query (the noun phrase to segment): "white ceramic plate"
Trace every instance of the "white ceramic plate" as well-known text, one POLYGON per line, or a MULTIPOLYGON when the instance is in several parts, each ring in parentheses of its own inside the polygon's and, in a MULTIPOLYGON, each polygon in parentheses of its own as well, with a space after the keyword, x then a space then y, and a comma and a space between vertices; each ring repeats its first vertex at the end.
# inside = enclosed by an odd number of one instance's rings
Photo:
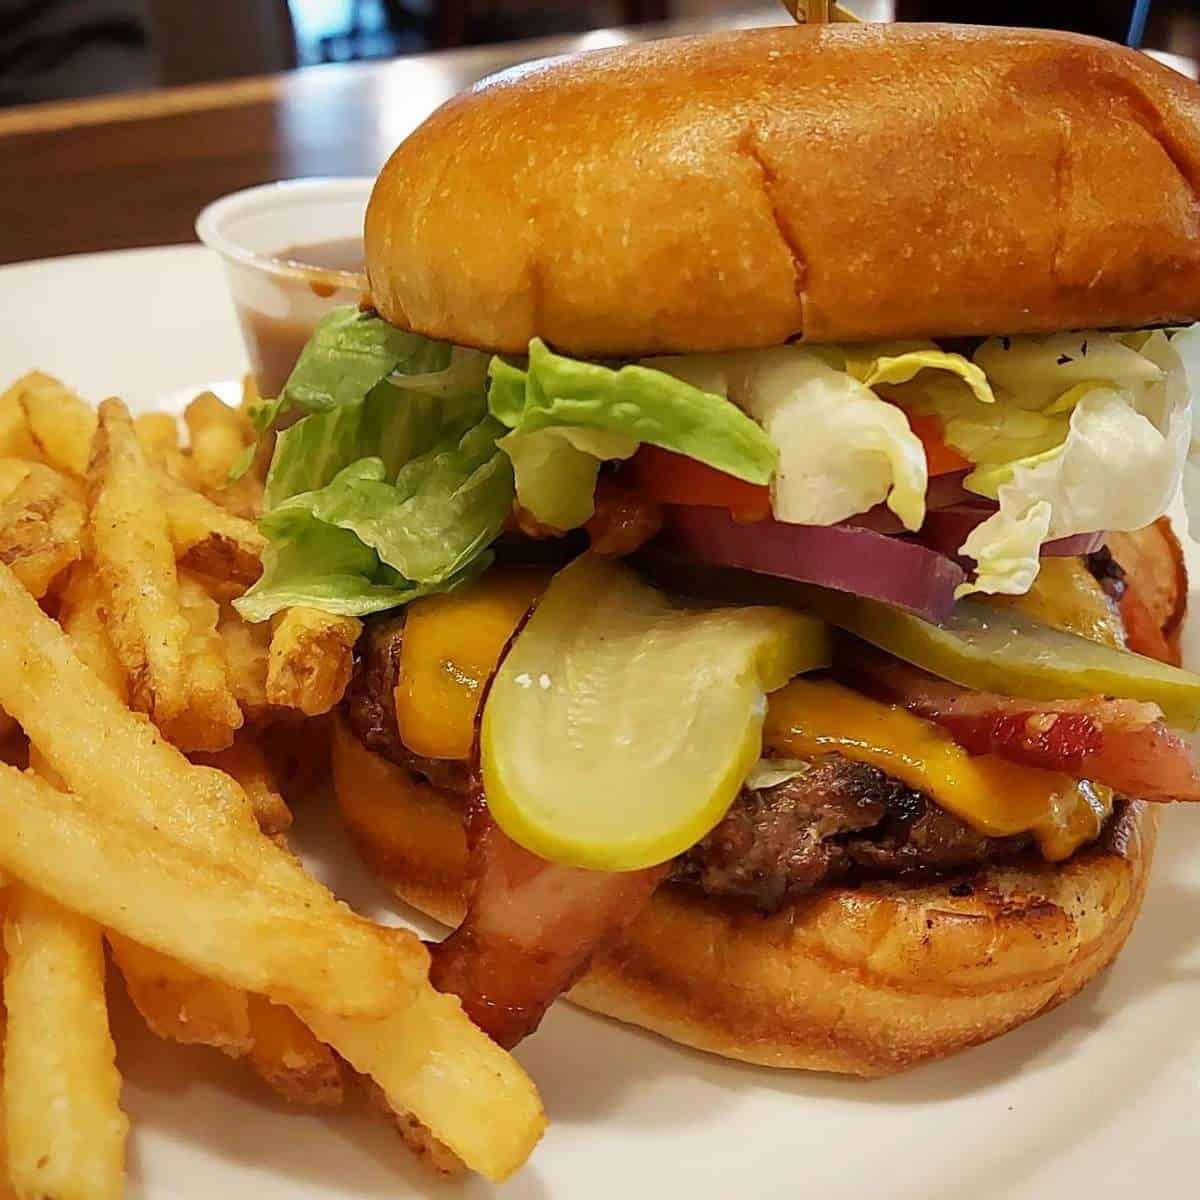
MULTIPOLYGON (((499 1192, 514 1199, 685 1196, 691 1199, 814 1196, 827 1200, 991 1200, 1002 1197, 1115 1198, 1195 1196, 1197 1107, 1200 1103, 1200 811, 1167 813, 1150 893, 1140 922, 1118 964, 1076 999, 999 1041, 891 1080, 869 1082, 745 1067, 678 1048, 641 1032, 560 1005, 519 1055, 541 1088, 552 1125, 529 1166, 499 1192)), ((284 1108, 238 1065, 211 1051, 164 1045, 145 1033, 122 1000, 114 1013, 126 1104, 133 1123, 129 1195, 154 1200, 325 1200, 417 1194, 482 1197, 491 1190, 479 1179, 450 1188, 425 1179, 384 1124, 361 1112, 319 1118, 284 1108)), ((192 247, 93 255, 0 269, 0 380, 35 366, 59 376, 93 399, 117 393, 137 407, 178 406, 203 385, 238 377, 245 362, 215 256, 192 247)), ((400 914, 356 864, 329 813, 301 811, 297 820, 308 862, 345 898, 369 914, 400 914)))

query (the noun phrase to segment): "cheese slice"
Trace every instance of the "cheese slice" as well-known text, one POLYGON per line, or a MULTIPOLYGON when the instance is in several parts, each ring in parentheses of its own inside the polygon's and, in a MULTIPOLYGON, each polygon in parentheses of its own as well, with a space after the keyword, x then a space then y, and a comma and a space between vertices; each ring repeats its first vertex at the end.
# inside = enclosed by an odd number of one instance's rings
POLYGON ((919 718, 899 707, 880 703, 828 680, 797 679, 770 697, 763 743, 777 753, 801 759, 832 753, 872 765, 924 793, 979 832, 998 837, 1031 832, 1045 857, 1053 862, 1066 859, 1082 844, 1095 839, 1111 809, 1112 789, 1065 775, 1014 763, 993 755, 971 756, 937 725, 919 718))
POLYGON ((396 721, 402 742, 415 754, 428 758, 462 760, 469 758, 474 744, 476 717, 485 687, 513 633, 550 580, 551 571, 536 567, 493 568, 477 580, 453 592, 420 599, 410 605, 406 616, 395 696, 396 721))

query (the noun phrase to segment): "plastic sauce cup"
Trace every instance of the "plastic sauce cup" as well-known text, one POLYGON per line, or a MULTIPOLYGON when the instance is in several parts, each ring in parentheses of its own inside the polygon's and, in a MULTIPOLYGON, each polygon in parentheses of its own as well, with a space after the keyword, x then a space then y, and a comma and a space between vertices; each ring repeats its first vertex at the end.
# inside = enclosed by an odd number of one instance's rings
POLYGON ((362 267, 362 229, 373 178, 315 178, 274 183, 243 190, 214 201, 199 214, 195 228, 200 241, 220 254, 257 387, 263 396, 275 396, 283 386, 300 351, 323 315, 332 307, 360 303, 368 290, 362 267))

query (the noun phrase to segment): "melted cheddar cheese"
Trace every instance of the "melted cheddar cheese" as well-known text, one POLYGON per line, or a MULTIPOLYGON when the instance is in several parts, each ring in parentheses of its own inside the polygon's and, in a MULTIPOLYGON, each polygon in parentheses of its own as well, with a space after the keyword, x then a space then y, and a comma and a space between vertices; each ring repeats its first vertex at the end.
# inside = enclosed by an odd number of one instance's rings
MULTIPOLYGON (((902 708, 880 703, 828 680, 798 678, 770 697, 763 744, 778 754, 797 759, 835 753, 872 765, 921 792, 980 832, 995 837, 1031 832, 1046 858, 1056 862, 1069 856, 1081 845, 1096 838, 1112 806, 1111 789, 1054 772, 1023 766, 993 755, 971 756, 936 724, 913 716, 902 708)), ((547 570, 497 569, 455 593, 426 598, 411 604, 406 619, 395 698, 398 731, 405 745, 416 754, 432 758, 467 760, 472 752, 478 712, 485 686, 512 636, 550 579, 547 570)))
POLYGON ((450 593, 419 599, 409 606, 404 626, 397 684, 394 695, 398 731, 402 741, 414 754, 436 759, 468 759, 473 746, 477 713, 485 686, 515 630, 549 581, 550 572, 535 568, 495 568, 472 584, 450 593))
POLYGON ((1081 845, 1096 838, 1111 808, 1112 794, 1108 788, 1052 772, 1013 763, 993 755, 971 756, 939 727, 896 706, 879 703, 828 680, 797 679, 770 697, 763 742, 771 749, 788 757, 809 758, 832 752, 872 765, 931 797, 938 804, 984 834, 1001 837, 1031 831, 1047 860, 1065 859, 1081 845))

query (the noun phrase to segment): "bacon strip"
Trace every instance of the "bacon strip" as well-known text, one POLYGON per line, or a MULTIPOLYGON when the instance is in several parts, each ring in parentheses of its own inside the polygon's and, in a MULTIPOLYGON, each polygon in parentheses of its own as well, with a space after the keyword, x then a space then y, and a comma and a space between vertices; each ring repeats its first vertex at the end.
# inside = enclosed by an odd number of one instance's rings
POLYGON ((585 972, 595 952, 618 935, 639 913, 667 872, 667 865, 639 871, 614 873, 579 869, 545 861, 512 841, 492 820, 478 785, 469 806, 470 878, 467 915, 455 933, 433 949, 431 979, 437 989, 458 995, 471 1019, 501 1045, 509 1049, 535 1030, 551 1003, 585 972))
POLYGON ((1200 800, 1200 776, 1188 745, 1164 725, 1158 706, 1135 701, 1094 697, 1075 700, 1035 701, 971 691, 955 686, 896 659, 864 648, 838 666, 861 690, 939 724, 971 754, 997 754, 1012 761, 1106 784, 1122 794, 1154 801, 1200 800))

